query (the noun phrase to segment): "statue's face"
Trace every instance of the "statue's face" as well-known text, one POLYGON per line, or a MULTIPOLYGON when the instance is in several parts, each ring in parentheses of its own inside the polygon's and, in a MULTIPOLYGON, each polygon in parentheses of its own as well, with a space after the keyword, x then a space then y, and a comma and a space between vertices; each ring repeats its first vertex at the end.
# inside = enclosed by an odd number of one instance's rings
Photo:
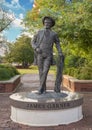
POLYGON ((44 25, 46 29, 50 29, 52 26, 52 21, 49 19, 45 19, 44 24, 44 25))

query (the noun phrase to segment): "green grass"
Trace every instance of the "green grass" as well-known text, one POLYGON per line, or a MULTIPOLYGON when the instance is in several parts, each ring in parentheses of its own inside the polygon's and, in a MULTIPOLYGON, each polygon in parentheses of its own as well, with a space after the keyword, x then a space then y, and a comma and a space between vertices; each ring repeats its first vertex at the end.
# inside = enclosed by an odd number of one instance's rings
MULTIPOLYGON (((39 73, 37 67, 38 66, 32 66, 30 67, 28 68, 30 69, 17 69, 20 74, 38 74, 39 73)), ((56 72, 56 67, 55 66, 51 66, 49 72, 51 74, 55 74, 56 72)))
POLYGON ((38 70, 26 69, 17 69, 20 74, 37 74, 38 72, 38 70))

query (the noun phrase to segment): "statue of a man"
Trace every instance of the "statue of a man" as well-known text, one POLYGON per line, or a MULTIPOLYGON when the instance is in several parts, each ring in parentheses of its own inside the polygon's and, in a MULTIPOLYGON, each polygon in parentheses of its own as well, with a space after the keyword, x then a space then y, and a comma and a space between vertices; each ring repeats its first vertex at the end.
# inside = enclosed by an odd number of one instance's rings
MULTIPOLYGON (((39 94, 45 93, 46 91, 46 81, 48 72, 50 68, 52 56, 53 54, 53 46, 55 42, 56 46, 56 47, 58 51, 59 56, 61 57, 63 56, 62 51, 60 45, 60 43, 57 33, 51 30, 51 28, 55 25, 55 21, 52 17, 46 16, 42 19, 42 20, 44 27, 44 29, 37 31, 39 32, 35 35, 34 36, 31 43, 32 45, 32 46, 36 52, 37 54, 37 63, 39 71, 40 85, 39 94)), ((60 87, 59 89, 55 88, 58 86, 55 86, 54 91, 56 92, 60 92, 60 87)))

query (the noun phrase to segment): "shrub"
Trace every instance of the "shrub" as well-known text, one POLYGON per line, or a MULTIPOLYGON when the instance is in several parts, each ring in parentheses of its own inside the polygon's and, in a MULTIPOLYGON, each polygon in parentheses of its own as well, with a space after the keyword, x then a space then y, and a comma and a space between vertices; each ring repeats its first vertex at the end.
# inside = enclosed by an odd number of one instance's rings
POLYGON ((71 55, 70 55, 65 58, 64 75, 65 74, 66 74, 74 77, 78 79, 81 79, 88 80, 92 79, 92 60, 88 60, 84 58, 71 55))
POLYGON ((71 55, 69 55, 65 57, 65 66, 68 67, 76 67, 74 68, 81 66, 83 66, 85 63, 85 58, 80 58, 82 57, 71 55))
POLYGON ((16 69, 16 68, 10 65, 0 65, 0 80, 7 80, 14 76, 19 74, 19 73, 16 69))
POLYGON ((79 79, 91 80, 92 78, 92 67, 88 67, 90 66, 86 67, 82 67, 78 69, 77 68, 77 72, 75 76, 79 79))
POLYGON ((91 80, 92 78, 92 67, 86 66, 84 67, 73 68, 75 67, 67 68, 64 69, 64 74, 66 74, 74 77, 81 80, 82 79, 87 80, 91 80))
POLYGON ((11 78, 9 71, 7 68, 0 68, 0 80, 6 80, 11 78))

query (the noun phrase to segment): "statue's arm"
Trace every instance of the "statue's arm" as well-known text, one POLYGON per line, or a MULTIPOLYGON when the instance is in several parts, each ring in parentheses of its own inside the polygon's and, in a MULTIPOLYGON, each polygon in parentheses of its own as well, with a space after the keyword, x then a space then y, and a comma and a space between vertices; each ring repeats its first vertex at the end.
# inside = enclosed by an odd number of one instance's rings
POLYGON ((36 52, 37 53, 41 53, 42 52, 40 48, 39 47, 39 41, 40 43, 39 38, 39 33, 38 33, 35 35, 34 36, 31 42, 33 48, 36 52))
POLYGON ((57 50, 58 50, 58 54, 62 56, 63 54, 62 55, 62 50, 60 45, 60 41, 57 34, 56 33, 54 39, 55 37, 55 42, 57 50))
POLYGON ((33 49, 36 50, 38 46, 37 42, 38 34, 35 34, 33 38, 32 39, 31 44, 33 49))

